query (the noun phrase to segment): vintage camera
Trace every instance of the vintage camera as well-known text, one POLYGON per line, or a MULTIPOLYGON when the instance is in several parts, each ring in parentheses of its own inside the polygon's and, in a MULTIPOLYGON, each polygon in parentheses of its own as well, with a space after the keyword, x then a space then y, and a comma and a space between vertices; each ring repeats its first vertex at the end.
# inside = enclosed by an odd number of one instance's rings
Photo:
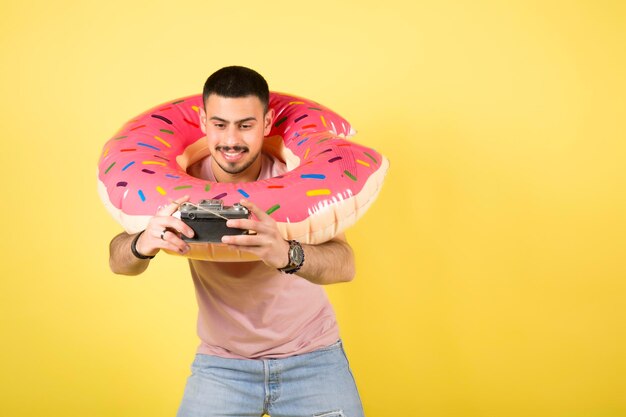
POLYGON ((194 235, 191 239, 183 235, 182 240, 189 242, 206 242, 221 243, 222 236, 229 235, 238 235, 247 234, 249 230, 227 227, 225 222, 229 219, 244 219, 249 218, 249 210, 243 206, 237 203, 232 206, 224 206, 222 200, 203 200, 197 205, 189 203, 183 203, 180 207, 180 219, 194 230, 194 235))

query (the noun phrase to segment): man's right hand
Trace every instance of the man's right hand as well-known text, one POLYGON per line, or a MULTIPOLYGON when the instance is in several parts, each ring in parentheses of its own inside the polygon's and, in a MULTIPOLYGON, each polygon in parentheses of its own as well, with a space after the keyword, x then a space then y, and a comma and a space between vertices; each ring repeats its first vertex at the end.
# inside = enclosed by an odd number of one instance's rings
POLYGON ((154 256, 162 249, 183 254, 189 252, 189 245, 180 238, 183 234, 189 238, 193 237, 194 233, 192 229, 181 220, 172 216, 177 210, 181 204, 189 200, 189 196, 184 196, 159 209, 156 215, 150 219, 146 228, 139 238, 136 243, 136 248, 139 253, 148 256, 154 256))

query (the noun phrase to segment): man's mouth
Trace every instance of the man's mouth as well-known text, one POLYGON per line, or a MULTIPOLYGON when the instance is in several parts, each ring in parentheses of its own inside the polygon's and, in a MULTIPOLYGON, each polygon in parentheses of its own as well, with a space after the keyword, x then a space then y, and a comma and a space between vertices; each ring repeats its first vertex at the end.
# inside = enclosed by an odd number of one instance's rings
POLYGON ((228 162, 236 162, 242 157, 244 153, 248 152, 248 148, 244 146, 231 146, 233 147, 225 146, 217 146, 216 151, 220 152, 228 162))

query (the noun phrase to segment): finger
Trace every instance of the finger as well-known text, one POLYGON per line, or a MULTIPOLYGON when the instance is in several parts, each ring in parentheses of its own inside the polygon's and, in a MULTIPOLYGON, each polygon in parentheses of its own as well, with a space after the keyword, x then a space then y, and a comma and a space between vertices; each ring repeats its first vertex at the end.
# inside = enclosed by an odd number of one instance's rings
POLYGON ((159 216, 170 216, 177 211, 180 205, 185 202, 189 200, 189 195, 186 195, 176 200, 170 200, 169 204, 165 206, 160 208, 157 212, 158 217, 159 216))
POLYGON ((176 233, 184 234, 186 236, 190 238, 194 236, 194 230, 181 220, 177 218, 170 216, 163 216, 154 218, 154 224, 150 227, 156 229, 160 233, 164 229, 170 229, 176 233))
POLYGON ((230 228, 237 228, 257 232, 261 232, 269 230, 269 227, 260 221, 248 219, 231 219, 226 222, 226 226, 230 228))
POLYGON ((162 248, 174 251, 174 252, 185 253, 189 250, 189 246, 186 242, 181 239, 174 233, 166 229, 160 233, 158 238, 157 245, 162 248))
POLYGON ((242 199, 241 201, 240 199, 240 204, 247 208, 255 217, 261 221, 265 220, 266 219, 271 219, 271 217, 252 202, 246 199, 242 199))
POLYGON ((222 237, 222 242, 231 245, 251 247, 259 247, 265 245, 269 243, 265 238, 260 235, 227 235, 222 237))

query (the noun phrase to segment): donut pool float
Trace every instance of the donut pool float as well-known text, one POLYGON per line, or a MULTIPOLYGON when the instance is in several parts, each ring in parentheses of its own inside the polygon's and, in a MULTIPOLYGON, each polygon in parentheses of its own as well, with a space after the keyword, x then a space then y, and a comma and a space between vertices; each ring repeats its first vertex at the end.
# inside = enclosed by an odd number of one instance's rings
MULTIPOLYGON (((269 106, 276 111, 270 134, 264 139, 263 150, 286 162, 288 173, 261 181, 242 183, 216 183, 187 175, 187 168, 210 153, 199 124, 198 110, 203 105, 201 94, 185 97, 153 108, 126 123, 104 146, 98 165, 98 191, 106 208, 128 233, 136 233, 145 229, 149 220, 162 205, 188 194, 192 203, 207 199, 220 199, 230 206, 245 197, 272 216, 285 239, 294 239, 307 244, 319 244, 331 239, 352 225, 365 213, 380 191, 389 163, 385 157, 376 151, 348 140, 355 132, 345 119, 318 103, 299 97, 271 92, 269 106)), ((233 250, 222 244, 190 243, 191 250, 184 256, 191 258, 216 261, 249 261, 259 259, 250 254, 233 250)))

